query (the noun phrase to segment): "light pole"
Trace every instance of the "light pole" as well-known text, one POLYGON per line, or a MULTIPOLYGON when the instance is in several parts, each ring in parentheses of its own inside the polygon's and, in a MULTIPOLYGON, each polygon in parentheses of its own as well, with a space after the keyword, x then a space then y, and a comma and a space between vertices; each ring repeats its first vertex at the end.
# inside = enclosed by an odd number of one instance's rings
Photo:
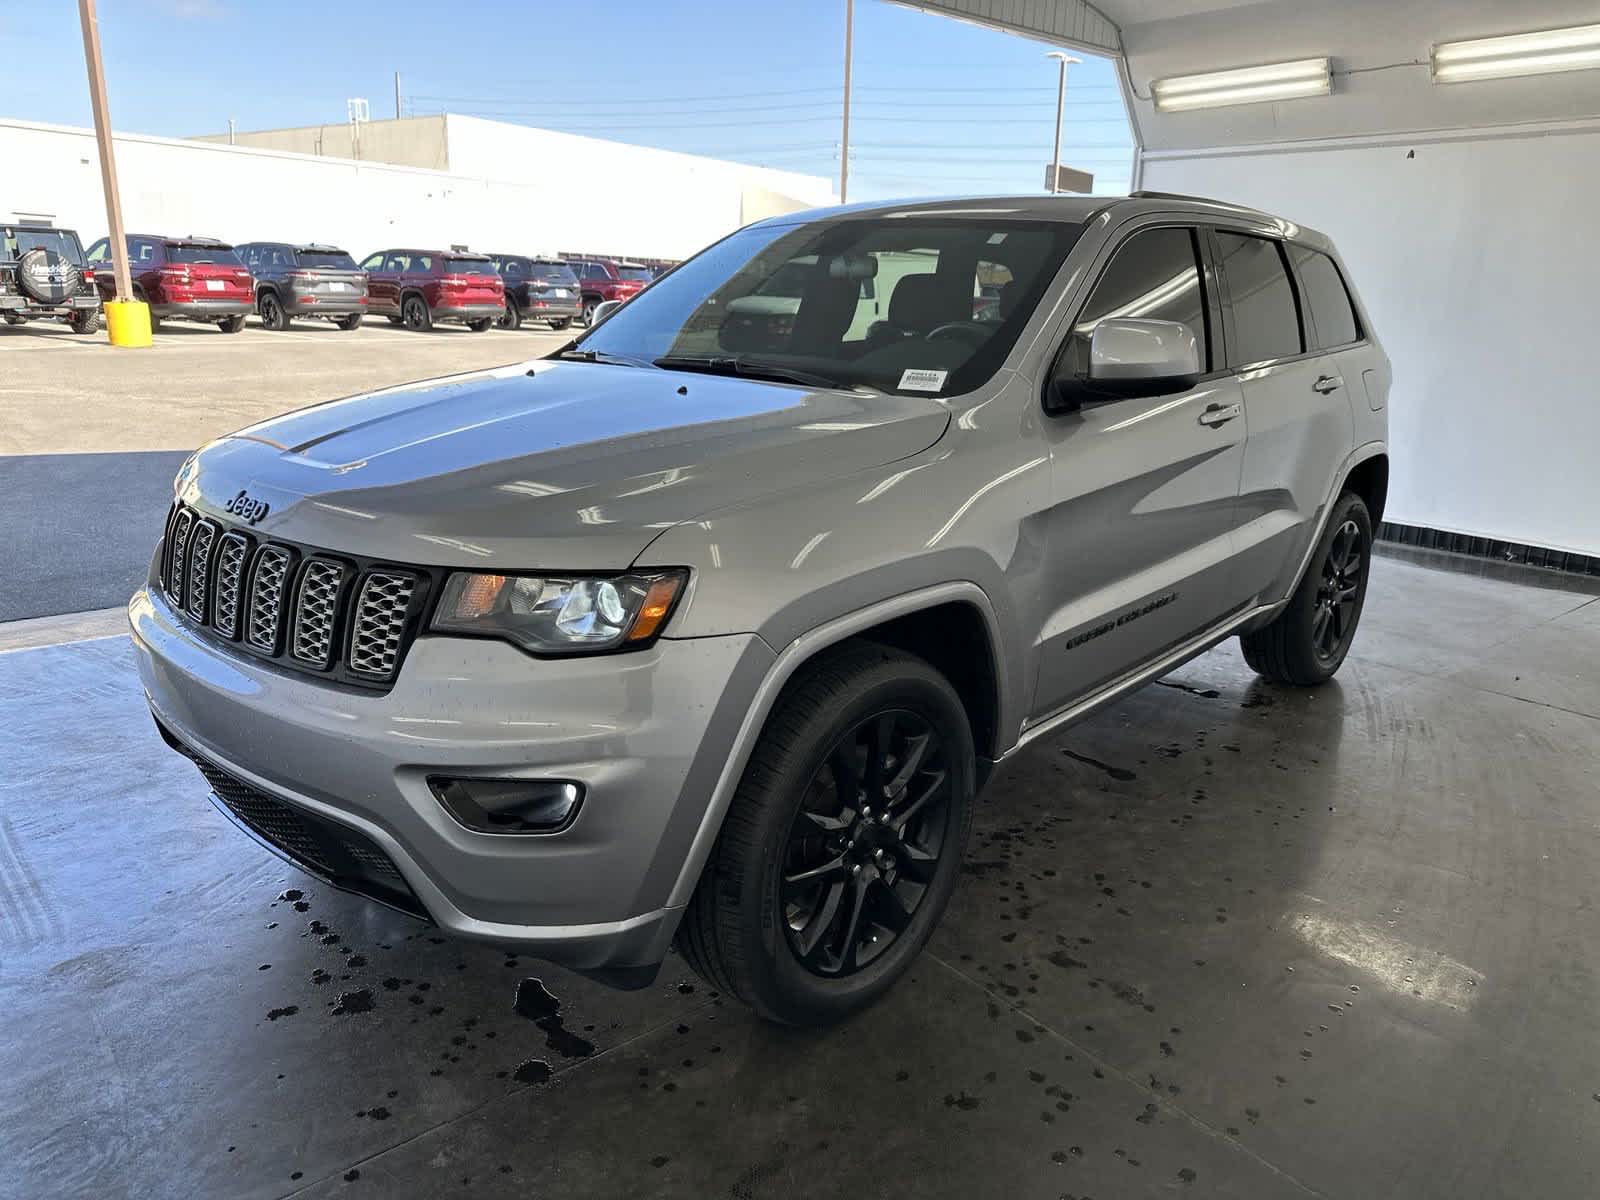
POLYGON ((1059 176, 1061 157, 1061 130, 1064 102, 1064 90, 1068 64, 1081 64, 1080 60, 1060 51, 1047 53, 1047 58, 1056 60, 1059 64, 1057 105, 1056 105, 1053 164, 1049 189, 1051 194, 1059 194, 1059 176))
POLYGON ((847 203, 849 135, 851 96, 853 9, 853 0, 846 0, 845 9, 844 63, 843 76, 843 106, 840 175, 840 204, 847 203))

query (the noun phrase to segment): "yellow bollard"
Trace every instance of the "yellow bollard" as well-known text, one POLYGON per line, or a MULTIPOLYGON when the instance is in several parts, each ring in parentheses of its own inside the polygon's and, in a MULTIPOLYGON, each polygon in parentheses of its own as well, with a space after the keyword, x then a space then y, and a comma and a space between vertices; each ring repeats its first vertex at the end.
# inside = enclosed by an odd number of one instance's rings
POLYGON ((103 306, 108 337, 112 345, 127 347, 151 347, 152 341, 149 306, 143 301, 106 301, 103 306))

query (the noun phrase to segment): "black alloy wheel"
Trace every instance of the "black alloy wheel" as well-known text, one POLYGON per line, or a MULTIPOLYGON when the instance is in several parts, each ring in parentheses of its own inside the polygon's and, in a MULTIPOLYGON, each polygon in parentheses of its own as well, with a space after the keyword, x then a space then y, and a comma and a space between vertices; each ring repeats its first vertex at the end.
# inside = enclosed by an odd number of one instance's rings
POLYGON ((426 301, 419 295, 407 296, 402 308, 402 319, 405 326, 412 331, 425 331, 431 328, 432 320, 426 301))
POLYGON ((587 327, 594 325, 595 315, 595 311, 599 303, 594 300, 584 300, 582 307, 581 321, 587 327))
POLYGON ((258 309, 262 325, 269 330, 279 331, 287 329, 290 323, 287 314, 275 292, 267 291, 261 294, 258 300, 258 309))
POLYGON ((505 330, 518 330, 522 323, 522 316, 515 300, 508 297, 502 315, 495 320, 496 327, 505 330))
POLYGON ((1354 629, 1362 592, 1362 578, 1367 566, 1362 532, 1355 519, 1346 519, 1336 530, 1321 569, 1321 579, 1317 594, 1312 624, 1312 642, 1319 659, 1328 662, 1338 658, 1354 629))
POLYGON ((908 925, 927 892, 945 846, 952 783, 940 737, 926 718, 901 708, 877 714, 853 727, 834 745, 807 788, 785 849, 779 899, 788 946, 801 966, 820 977, 842 978, 865 968, 887 950, 908 925))

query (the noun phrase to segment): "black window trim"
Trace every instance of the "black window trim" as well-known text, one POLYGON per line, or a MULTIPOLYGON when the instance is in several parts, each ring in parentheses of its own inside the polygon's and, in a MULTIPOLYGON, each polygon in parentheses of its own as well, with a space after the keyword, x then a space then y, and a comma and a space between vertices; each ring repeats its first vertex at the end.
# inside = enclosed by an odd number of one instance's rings
POLYGON ((1216 259, 1223 298, 1224 322, 1228 329, 1228 346, 1230 357, 1233 348, 1235 317, 1231 295, 1231 286, 1222 264, 1223 258, 1215 235, 1220 232, 1267 241, 1274 244, 1294 298, 1302 348, 1299 352, 1228 366, 1227 373, 1235 375, 1261 370, 1274 366, 1296 362, 1321 355, 1323 351, 1313 348, 1314 339, 1309 323, 1307 307, 1302 299, 1300 282, 1285 248, 1285 239, 1250 227, 1211 222, 1207 226, 1212 249, 1216 259))
MULTIPOLYGON (((1291 246, 1326 258, 1333 267, 1351 312, 1357 335, 1354 340, 1322 347, 1320 333, 1316 339, 1319 353, 1334 353, 1366 344, 1370 341, 1362 315, 1338 259, 1325 250, 1299 239, 1283 239, 1287 259, 1297 287, 1303 293, 1305 289, 1292 255, 1286 252, 1291 246)), ((1307 303, 1306 308, 1311 329, 1315 329, 1315 314, 1307 303)))
MULTIPOLYGON (((1072 306, 1057 343, 1040 378, 1040 403, 1046 404, 1049 384, 1061 359, 1066 352, 1078 320, 1117 254, 1136 237, 1148 231, 1175 228, 1189 231, 1200 274, 1206 327, 1204 332, 1212 369, 1197 377, 1196 388, 1213 380, 1235 374, 1236 370, 1226 367, 1226 354, 1222 352, 1222 301, 1208 229, 1203 221, 1181 214, 1165 215, 1156 220, 1136 222, 1118 229, 1120 235, 1104 249, 1087 284, 1082 286, 1082 300, 1072 306)), ((1086 400, 1086 407, 1126 402, 1120 398, 1108 397, 1103 400, 1086 400)))

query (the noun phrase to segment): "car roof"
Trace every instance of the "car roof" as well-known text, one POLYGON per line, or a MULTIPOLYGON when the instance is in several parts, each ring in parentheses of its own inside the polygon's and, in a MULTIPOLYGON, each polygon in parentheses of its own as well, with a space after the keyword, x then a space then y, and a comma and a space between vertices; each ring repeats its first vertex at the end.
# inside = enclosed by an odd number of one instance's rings
POLYGON ((1180 212, 1199 217, 1233 216, 1278 226, 1282 235, 1326 243, 1327 239, 1317 231, 1256 208, 1224 200, 1174 193, 1138 191, 1122 196, 1045 195, 1013 195, 999 194, 914 198, 836 206, 774 216, 755 224, 773 227, 848 217, 892 217, 982 215, 992 219, 1085 223, 1100 214, 1114 210, 1121 215, 1180 212))

